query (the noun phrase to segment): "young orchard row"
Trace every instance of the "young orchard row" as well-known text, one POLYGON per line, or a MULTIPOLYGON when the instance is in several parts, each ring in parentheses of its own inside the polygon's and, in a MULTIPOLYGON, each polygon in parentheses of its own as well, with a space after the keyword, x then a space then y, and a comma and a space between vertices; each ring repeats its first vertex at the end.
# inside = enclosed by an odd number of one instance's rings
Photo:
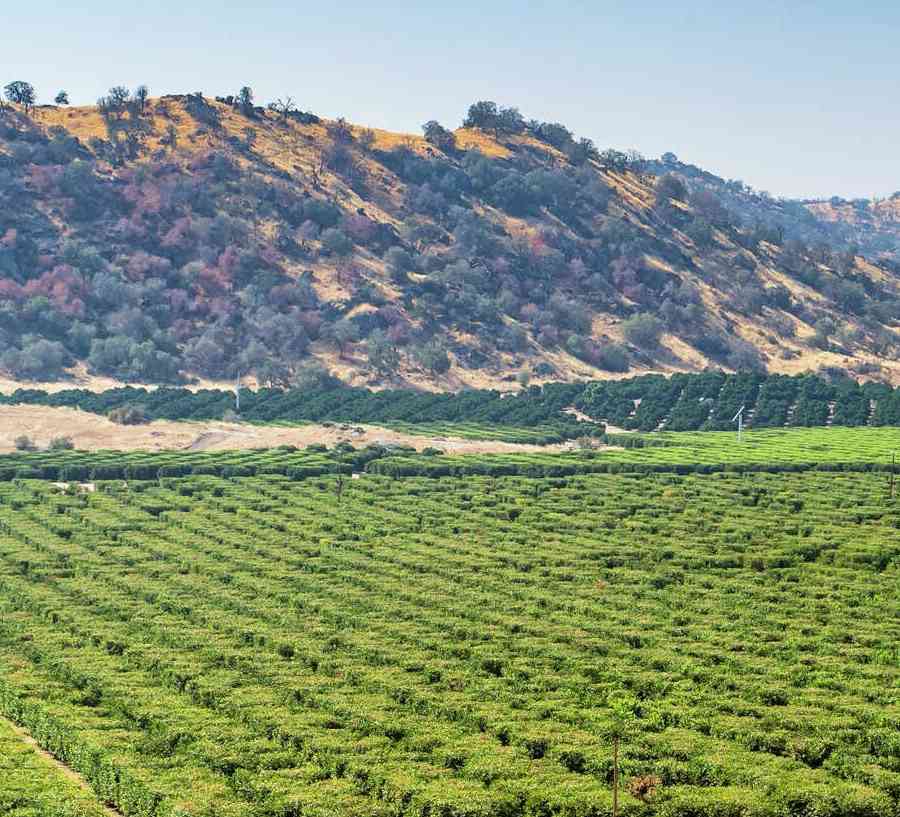
POLYGON ((51 760, 42 755, 38 749, 25 740, 12 726, 9 722, 0 717, 0 813, 7 817, 105 817, 106 813, 96 798, 89 792, 85 791, 51 760))

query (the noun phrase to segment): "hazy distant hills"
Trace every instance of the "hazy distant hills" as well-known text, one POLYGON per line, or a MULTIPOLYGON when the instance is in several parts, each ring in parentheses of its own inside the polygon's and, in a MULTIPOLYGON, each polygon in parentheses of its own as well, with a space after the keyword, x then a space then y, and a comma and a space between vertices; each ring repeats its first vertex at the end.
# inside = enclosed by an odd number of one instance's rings
POLYGON ((760 222, 780 227, 787 239, 798 239, 810 244, 825 243, 835 248, 854 248, 860 253, 875 261, 900 262, 900 191, 887 200, 856 199, 851 201, 836 197, 824 200, 796 200, 777 198, 737 180, 726 180, 696 166, 680 162, 673 154, 666 154, 662 159, 646 163, 649 171, 659 174, 674 172, 689 180, 694 187, 701 186, 715 193, 730 210, 748 227, 760 222))

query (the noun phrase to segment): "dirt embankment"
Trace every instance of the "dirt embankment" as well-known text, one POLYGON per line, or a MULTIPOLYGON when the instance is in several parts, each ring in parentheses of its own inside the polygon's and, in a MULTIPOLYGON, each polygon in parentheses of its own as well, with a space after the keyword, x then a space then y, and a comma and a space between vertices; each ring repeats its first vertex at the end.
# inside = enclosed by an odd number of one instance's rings
POLYGON ((180 422, 158 421, 138 426, 120 426, 99 415, 74 409, 24 405, 0 406, 0 454, 15 451, 15 438, 26 435, 39 447, 44 447, 55 437, 68 437, 80 450, 219 450, 260 448, 287 445, 302 447, 316 443, 332 446, 344 440, 359 448, 374 443, 411 445, 418 450, 428 447, 439 448, 449 453, 485 453, 565 450, 570 444, 543 446, 431 436, 412 435, 369 425, 335 426, 308 425, 295 427, 262 426, 217 421, 180 422))

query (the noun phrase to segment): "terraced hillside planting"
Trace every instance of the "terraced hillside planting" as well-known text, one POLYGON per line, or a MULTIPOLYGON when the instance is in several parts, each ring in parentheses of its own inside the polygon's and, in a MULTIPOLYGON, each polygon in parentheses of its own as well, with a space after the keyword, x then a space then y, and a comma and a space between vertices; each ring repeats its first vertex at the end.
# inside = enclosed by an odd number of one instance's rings
MULTIPOLYGON (((430 478, 371 473, 402 458, 372 459, 360 479, 277 473, 274 466, 291 452, 226 455, 231 471, 186 473, 173 467, 193 455, 154 455, 171 469, 151 475, 153 457, 132 455, 147 473, 95 484, 94 492, 54 485, 55 474, 0 483, 0 713, 18 724, 90 783, 100 798, 137 817, 326 817, 598 817, 612 813, 613 735, 620 734, 621 814, 727 817, 897 817, 900 808, 900 507, 890 495, 888 473, 868 471, 898 439, 888 428, 751 432, 747 444, 762 472, 593 474, 532 478, 520 474, 430 478), (804 473, 774 473, 808 453, 804 473)), ((666 443, 684 435, 687 444, 534 458, 544 464, 610 459, 635 470, 643 458, 690 469, 729 451, 724 434, 658 435, 666 443)))

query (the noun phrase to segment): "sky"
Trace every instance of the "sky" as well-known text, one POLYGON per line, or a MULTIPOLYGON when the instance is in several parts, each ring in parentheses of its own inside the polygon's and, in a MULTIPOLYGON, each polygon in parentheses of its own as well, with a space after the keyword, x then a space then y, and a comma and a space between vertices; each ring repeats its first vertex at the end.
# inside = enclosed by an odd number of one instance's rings
POLYGON ((290 94, 301 108, 328 117, 344 116, 355 124, 416 133, 427 119, 458 127, 470 103, 481 98, 520 108, 526 118, 560 122, 604 148, 635 149, 650 157, 672 150, 681 159, 780 197, 887 197, 900 188, 900 4, 886 0, 805 0, 733 2, 565 0, 520 2, 459 0, 445 3, 344 0, 339 5, 263 0, 256 2, 83 0, 79 4, 32 0, 5 26, 0 43, 0 86, 16 78, 33 83, 43 103, 65 88, 74 104, 91 104, 112 85, 148 84, 152 95, 200 91, 209 96, 233 93, 244 84, 252 87, 259 104, 290 94))

